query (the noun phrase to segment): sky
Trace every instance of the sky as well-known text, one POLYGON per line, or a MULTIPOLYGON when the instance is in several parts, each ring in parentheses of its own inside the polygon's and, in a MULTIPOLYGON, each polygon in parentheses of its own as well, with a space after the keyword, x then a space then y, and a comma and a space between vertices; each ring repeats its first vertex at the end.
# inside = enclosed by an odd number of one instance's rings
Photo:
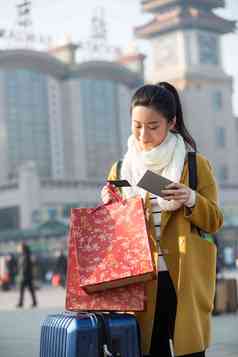
MULTIPOLYGON (((134 40, 133 35, 133 28, 147 22, 151 15, 143 13, 141 7, 140 0, 43 0, 32 0, 32 16, 34 32, 47 36, 52 37, 56 43, 62 42, 66 36, 70 36, 75 42, 86 41, 90 35, 90 20, 96 7, 103 6, 105 9, 105 17, 107 22, 108 36, 108 42, 113 46, 125 48, 134 40)), ((222 49, 223 61, 225 72, 234 77, 234 89, 233 104, 235 114, 238 116, 238 33, 223 36, 222 45, 222 49)), ((14 28, 16 21, 16 5, 23 1, 21 0, 0 0, 1 7, 0 16, 0 28, 14 28)), ((238 0, 226 0, 226 8, 217 10, 219 14, 229 19, 238 20, 238 0)), ((136 44, 144 53, 148 55, 147 66, 149 66, 151 54, 149 42, 136 40, 136 44)))

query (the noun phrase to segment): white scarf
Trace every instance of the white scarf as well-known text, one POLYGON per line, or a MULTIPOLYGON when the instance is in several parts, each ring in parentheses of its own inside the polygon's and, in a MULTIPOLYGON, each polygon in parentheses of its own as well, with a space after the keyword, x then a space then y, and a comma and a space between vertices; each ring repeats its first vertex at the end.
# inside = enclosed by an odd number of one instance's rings
MULTIPOLYGON (((121 172, 122 179, 127 179, 132 187, 127 188, 123 188, 123 195, 127 198, 131 197, 137 194, 141 195, 145 199, 146 194, 145 190, 136 186, 136 184, 144 174, 146 170, 150 170, 167 178, 174 182, 179 182, 180 180, 184 164, 186 153, 186 147, 183 139, 181 135, 169 132, 164 141, 158 146, 148 151, 143 151, 139 150, 135 137, 131 135, 128 140, 128 150, 124 157, 121 172)), ((158 196, 158 203, 161 209, 165 211, 172 211, 179 208, 180 204, 173 200, 168 201, 158 196)))

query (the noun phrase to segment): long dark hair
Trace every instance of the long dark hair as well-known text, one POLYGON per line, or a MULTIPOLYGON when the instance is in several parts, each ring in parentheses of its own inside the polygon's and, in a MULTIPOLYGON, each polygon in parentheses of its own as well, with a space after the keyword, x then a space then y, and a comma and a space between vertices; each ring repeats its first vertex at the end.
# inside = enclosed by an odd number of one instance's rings
POLYGON ((176 124, 174 130, 171 130, 172 132, 180 134, 183 137, 184 141, 188 144, 196 151, 197 147, 195 141, 187 129, 184 122, 181 102, 176 88, 167 82, 160 82, 155 85, 148 84, 141 87, 136 91, 132 98, 130 111, 132 111, 134 107, 139 106, 149 107, 156 111, 160 113, 166 118, 168 122, 171 122, 176 115, 176 124))

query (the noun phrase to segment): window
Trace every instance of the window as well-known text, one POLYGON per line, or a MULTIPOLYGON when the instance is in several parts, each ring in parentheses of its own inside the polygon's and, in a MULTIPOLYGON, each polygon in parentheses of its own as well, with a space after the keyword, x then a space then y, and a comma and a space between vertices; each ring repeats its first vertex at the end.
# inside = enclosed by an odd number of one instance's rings
POLYGON ((219 91, 215 91, 214 93, 213 91, 212 97, 212 101, 213 107, 216 112, 219 112, 222 108, 223 105, 222 100, 222 93, 219 91))
POLYGON ((221 148, 224 148, 226 144, 226 135, 225 128, 223 127, 217 127, 216 130, 216 145, 221 148))
POLYGON ((20 210, 19 206, 11 206, 13 207, 4 208, 0 209, 0 231, 13 229, 18 229, 20 225, 20 210))
POLYGON ((201 64, 210 65, 218 65, 219 63, 219 59, 218 52, 219 54, 218 38, 216 35, 209 33, 200 33, 198 37, 199 47, 199 52, 200 62, 201 64))
POLYGON ((49 220, 55 220, 57 217, 57 209, 55 208, 48 208, 48 214, 49 220))
POLYGON ((86 136, 85 140, 86 148, 86 152, 88 159, 87 172, 89 176, 93 176, 100 177, 104 175, 109 165, 115 160, 120 142, 120 137, 118 121, 118 87, 116 83, 112 81, 100 80, 82 79, 80 82, 80 100, 82 116, 85 118, 84 123, 84 129, 86 136), (99 163, 99 165, 95 165, 95 161, 99 163))
POLYGON ((43 74, 21 69, 5 70, 5 77, 6 99, 6 105, 8 116, 7 124, 8 136, 8 148, 10 161, 15 160, 20 164, 21 160, 29 159, 38 162, 38 167, 40 175, 45 176, 49 176, 50 172, 51 159, 50 154, 50 139, 49 116, 48 89, 48 77, 43 74), (15 149, 13 152, 13 146, 15 149))
POLYGON ((221 165, 219 169, 219 178, 221 182, 227 181, 228 179, 228 169, 226 165, 221 165))

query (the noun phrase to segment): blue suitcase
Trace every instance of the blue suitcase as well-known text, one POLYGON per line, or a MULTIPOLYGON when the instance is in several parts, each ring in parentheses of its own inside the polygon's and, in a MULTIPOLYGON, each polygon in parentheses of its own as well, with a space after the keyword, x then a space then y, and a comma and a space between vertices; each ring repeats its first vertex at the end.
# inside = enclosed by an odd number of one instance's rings
POLYGON ((139 329, 137 321, 133 316, 128 314, 106 313, 102 314, 98 313, 67 313, 62 313, 49 315, 43 322, 41 327, 40 348, 40 357, 104 357, 108 356, 115 357, 141 357, 140 346, 139 329))

